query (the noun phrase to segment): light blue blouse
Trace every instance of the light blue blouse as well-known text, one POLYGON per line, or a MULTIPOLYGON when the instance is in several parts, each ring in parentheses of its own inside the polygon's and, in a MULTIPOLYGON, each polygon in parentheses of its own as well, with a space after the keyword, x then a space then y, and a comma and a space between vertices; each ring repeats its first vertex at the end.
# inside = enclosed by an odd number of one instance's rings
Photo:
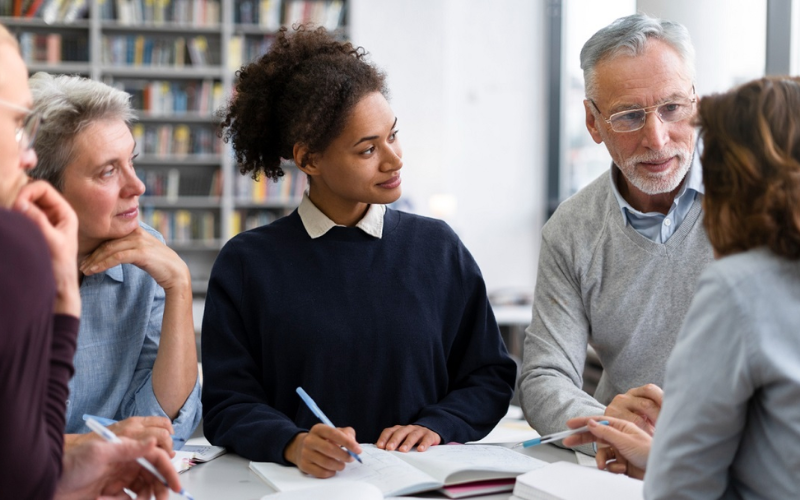
MULTIPOLYGON (((82 310, 77 349, 74 360, 75 374, 69 384, 70 394, 67 404, 66 433, 90 433, 83 420, 83 414, 89 414, 119 420, 134 416, 167 416, 156 399, 152 384, 152 371, 158 350, 165 299, 165 292, 148 273, 133 265, 123 264, 98 274, 85 277, 80 288, 82 310)), ((202 418, 199 379, 178 415, 172 422, 177 438, 188 439, 202 418)), ((143 228, 163 242, 161 234, 141 222, 143 228)))

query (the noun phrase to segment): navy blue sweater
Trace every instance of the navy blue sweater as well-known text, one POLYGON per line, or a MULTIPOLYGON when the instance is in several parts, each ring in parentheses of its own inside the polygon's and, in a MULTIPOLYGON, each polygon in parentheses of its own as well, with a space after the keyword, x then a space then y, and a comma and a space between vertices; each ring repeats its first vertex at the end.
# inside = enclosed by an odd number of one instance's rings
POLYGON ((249 460, 285 463, 283 453, 291 438, 319 422, 294 391, 301 385, 338 427, 353 426, 358 442, 374 443, 387 426, 417 424, 433 430, 446 442, 463 442, 483 438, 505 413, 513 391, 516 369, 501 339, 477 264, 452 230, 444 222, 387 209, 382 239, 377 239, 356 228, 335 227, 319 239, 310 239, 297 212, 267 225, 236 236, 222 249, 211 272, 202 331, 204 434, 213 444, 224 446, 249 460))

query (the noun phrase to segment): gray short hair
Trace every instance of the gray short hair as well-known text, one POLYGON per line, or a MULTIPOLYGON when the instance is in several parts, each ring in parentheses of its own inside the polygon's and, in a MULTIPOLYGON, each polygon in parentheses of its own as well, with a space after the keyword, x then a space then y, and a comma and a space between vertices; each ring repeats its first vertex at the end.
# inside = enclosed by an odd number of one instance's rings
POLYGON ((647 47, 648 39, 655 39, 664 42, 675 50, 683 62, 687 71, 687 75, 693 82, 695 75, 695 53, 688 30, 681 24, 675 22, 654 18, 641 13, 620 18, 597 32, 584 44, 580 54, 581 69, 584 73, 585 89, 586 97, 592 99, 596 97, 596 90, 595 67, 600 61, 622 54, 633 56, 641 55, 647 47))
POLYGON ((38 165, 30 171, 31 177, 47 180, 59 190, 63 189, 63 172, 65 167, 70 164, 73 158, 75 137, 90 124, 95 121, 120 119, 130 126, 135 116, 130 104, 130 95, 103 83, 76 76, 52 76, 42 71, 30 77, 29 82, 34 103, 33 110, 42 114, 43 120, 35 138, 34 147, 38 157, 38 165))

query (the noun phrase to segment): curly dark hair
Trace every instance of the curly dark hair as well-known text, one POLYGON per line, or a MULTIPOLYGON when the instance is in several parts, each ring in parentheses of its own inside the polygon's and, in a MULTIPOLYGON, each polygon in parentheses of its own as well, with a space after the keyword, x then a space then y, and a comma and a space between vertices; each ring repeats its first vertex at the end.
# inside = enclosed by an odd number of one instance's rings
POLYGON ((704 223, 711 243, 718 255, 723 256, 745 251, 760 246, 765 246, 778 255, 791 259, 800 259, 800 78, 766 77, 745 84, 728 92, 701 98, 698 118, 704 145, 702 156, 703 176, 706 192, 703 203, 705 212, 704 223))
MULTIPOLYGON (((364 59, 368 53, 361 47, 354 47, 351 43, 338 41, 322 27, 314 29, 299 24, 291 34, 285 27, 281 28, 269 51, 256 61, 245 66, 237 72, 238 82, 235 95, 224 109, 217 113, 222 118, 221 135, 226 142, 231 141, 242 175, 250 172, 255 180, 261 172, 269 179, 277 180, 283 173, 280 161, 293 158, 293 146, 298 143, 307 146, 308 154, 321 153, 341 133, 355 105, 365 96, 374 92, 380 92, 388 98, 384 74, 364 59)), ((304 166, 307 156, 300 161, 304 166)))

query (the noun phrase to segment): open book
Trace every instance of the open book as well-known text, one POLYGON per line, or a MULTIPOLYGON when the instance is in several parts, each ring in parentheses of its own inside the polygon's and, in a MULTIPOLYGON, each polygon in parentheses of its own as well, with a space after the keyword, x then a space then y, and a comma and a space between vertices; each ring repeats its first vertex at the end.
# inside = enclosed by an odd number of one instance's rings
POLYGON ((345 470, 328 479, 317 479, 300 472, 298 468, 263 462, 250 462, 250 468, 277 491, 290 491, 343 482, 364 482, 376 486, 385 497, 409 494, 438 489, 446 485, 462 484, 493 479, 513 478, 529 471, 546 466, 547 463, 524 455, 504 447, 485 445, 443 445, 431 447, 426 452, 388 452, 377 448, 373 445, 362 445, 362 464, 355 462, 347 464, 345 470))

